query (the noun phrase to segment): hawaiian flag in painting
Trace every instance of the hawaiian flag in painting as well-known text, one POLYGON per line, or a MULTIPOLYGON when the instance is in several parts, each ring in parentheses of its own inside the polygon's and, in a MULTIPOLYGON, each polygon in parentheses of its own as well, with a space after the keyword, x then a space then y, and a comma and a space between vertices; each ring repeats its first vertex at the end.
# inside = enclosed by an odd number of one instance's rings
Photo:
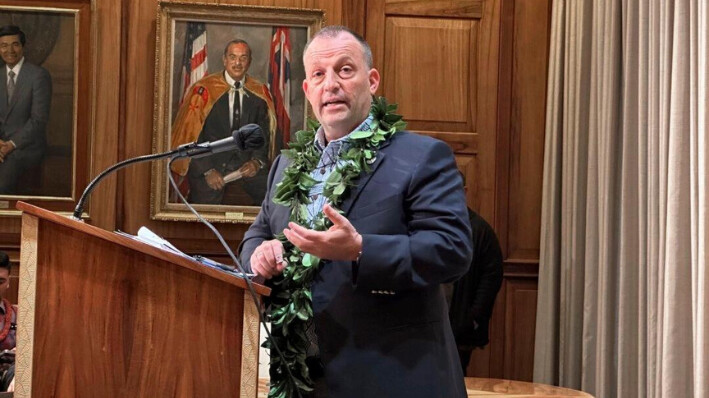
POLYGON ((181 98, 183 98, 186 91, 193 84, 202 78, 207 75, 208 64, 207 61, 207 36, 205 23, 199 22, 188 22, 187 27, 184 52, 182 66, 182 78, 180 90, 181 98))
POLYGON ((290 56, 291 49, 290 38, 290 28, 284 27, 277 27, 273 29, 273 34, 270 49, 270 62, 268 79, 270 92, 273 99, 277 122, 278 135, 284 147, 290 140, 290 56))

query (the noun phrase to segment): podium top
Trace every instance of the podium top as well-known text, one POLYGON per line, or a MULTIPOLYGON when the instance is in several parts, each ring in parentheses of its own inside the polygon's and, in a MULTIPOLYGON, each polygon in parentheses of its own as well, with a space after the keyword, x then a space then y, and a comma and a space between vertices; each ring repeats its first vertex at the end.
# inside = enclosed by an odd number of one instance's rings
MULTIPOLYGON (((72 229, 113 243, 177 265, 212 278, 217 279, 243 289, 248 289, 247 283, 244 279, 201 264, 195 260, 189 259, 136 240, 73 219, 66 216, 59 215, 50 211, 18 200, 16 207, 25 214, 31 215, 46 221, 72 229)), ((252 282, 255 292, 264 296, 268 296, 271 289, 258 283, 252 282)))

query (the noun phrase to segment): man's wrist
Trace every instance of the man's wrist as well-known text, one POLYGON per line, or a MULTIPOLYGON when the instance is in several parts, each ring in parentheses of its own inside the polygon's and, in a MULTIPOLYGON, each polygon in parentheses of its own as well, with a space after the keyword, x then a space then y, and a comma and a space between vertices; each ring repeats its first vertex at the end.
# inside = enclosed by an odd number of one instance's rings
POLYGON ((355 240, 356 244, 355 248, 356 252, 354 253, 354 257, 353 261, 355 262, 359 262, 361 258, 362 254, 363 243, 362 236, 361 234, 357 233, 355 240))
POLYGON ((208 177, 211 173, 216 171, 216 170, 212 168, 205 172, 203 174, 204 177, 208 177))

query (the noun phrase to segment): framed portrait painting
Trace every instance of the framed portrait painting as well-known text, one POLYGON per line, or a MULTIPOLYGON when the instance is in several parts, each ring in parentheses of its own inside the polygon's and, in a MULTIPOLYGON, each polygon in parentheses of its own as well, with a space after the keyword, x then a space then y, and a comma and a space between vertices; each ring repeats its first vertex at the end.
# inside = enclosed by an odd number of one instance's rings
POLYGON ((0 215, 15 216, 21 214, 13 207, 17 200, 27 201, 55 211, 70 212, 81 188, 86 184, 89 156, 87 150, 91 119, 91 100, 89 95, 91 82, 91 1, 62 2, 55 6, 46 6, 47 2, 29 1, 6 2, 0 6, 0 68, 3 72, 0 81, 0 215))
POLYGON ((177 160, 168 166, 162 161, 153 166, 151 197, 151 214, 154 219, 179 221, 196 219, 179 198, 180 193, 204 216, 213 221, 251 223, 257 215, 265 195, 268 174, 274 158, 285 148, 295 132, 304 128, 309 109, 301 87, 304 77, 302 54, 308 40, 323 24, 323 12, 318 10, 232 5, 217 5, 162 2, 158 5, 154 138, 154 152, 164 152, 192 142, 211 142, 230 137, 234 131, 248 124, 258 124, 265 143, 257 148, 227 151, 199 158, 177 160), (179 188, 175 190, 168 181, 171 175, 179 188))

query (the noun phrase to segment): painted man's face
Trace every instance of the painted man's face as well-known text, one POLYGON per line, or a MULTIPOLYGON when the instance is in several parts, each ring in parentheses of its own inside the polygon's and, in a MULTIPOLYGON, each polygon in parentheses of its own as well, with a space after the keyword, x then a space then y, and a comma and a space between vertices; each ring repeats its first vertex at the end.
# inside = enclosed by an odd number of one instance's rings
POLYGON ((15 66, 22 58, 23 54, 23 45, 21 44, 19 35, 8 35, 0 37, 0 56, 7 65, 11 68, 15 66))
POLYGON ((236 81, 240 81, 247 72, 251 61, 250 49, 246 44, 242 43, 230 44, 226 53, 223 57, 223 65, 230 77, 236 81))

